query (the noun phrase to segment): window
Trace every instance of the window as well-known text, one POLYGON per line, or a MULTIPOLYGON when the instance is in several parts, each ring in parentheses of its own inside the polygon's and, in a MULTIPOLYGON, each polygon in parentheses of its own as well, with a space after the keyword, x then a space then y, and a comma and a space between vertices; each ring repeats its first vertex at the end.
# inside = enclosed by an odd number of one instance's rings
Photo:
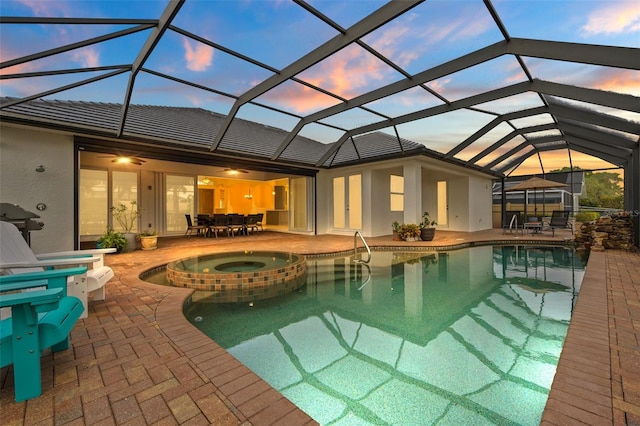
POLYGON ((291 196, 290 211, 291 221, 291 228, 295 229, 308 230, 308 197, 307 193, 308 185, 308 178, 302 177, 298 178, 290 178, 291 196))
POLYGON ((185 215, 186 214, 194 215, 194 195, 195 181, 194 177, 188 176, 178 176, 168 175, 166 178, 166 232, 184 231, 187 225, 185 215))
POLYGON ((346 186, 344 177, 338 177, 333 179, 333 205, 334 209, 333 216, 333 224, 334 228, 345 228, 346 226, 345 214, 346 208, 345 200, 346 186))
MULTIPOLYGON (((138 203, 138 174, 135 172, 130 172, 114 171, 112 174, 112 206, 117 207, 121 204, 125 205, 130 210, 132 201, 138 203)), ((121 225, 112 219, 112 228, 117 231, 122 231, 121 225)), ((138 226, 138 222, 136 219, 131 230, 133 232, 137 232, 138 226)))
POLYGON ((93 170, 84 169, 80 170, 79 197, 80 235, 100 235, 104 233, 109 223, 108 194, 108 172, 103 170, 93 170))
POLYGON ((390 211, 404 211, 404 176, 390 175, 390 211))
POLYGON ((362 188, 362 179, 360 174, 349 176, 348 185, 349 183, 348 205, 349 229, 362 229, 362 194, 361 196, 362 188))

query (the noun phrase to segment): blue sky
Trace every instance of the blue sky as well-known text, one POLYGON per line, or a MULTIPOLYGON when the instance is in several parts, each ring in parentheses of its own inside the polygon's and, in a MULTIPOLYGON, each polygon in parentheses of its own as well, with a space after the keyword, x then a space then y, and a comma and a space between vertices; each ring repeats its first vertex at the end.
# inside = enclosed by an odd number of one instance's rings
MULTIPOLYGON (((195 107, 226 114, 238 96, 338 34, 339 32, 291 1, 231 1, 187 0, 172 25, 253 60, 254 64, 173 31, 168 31, 145 63, 145 68, 222 92, 222 94, 195 88, 147 73, 138 74, 131 103, 195 107)), ((426 1, 364 37, 362 41, 411 76, 504 39, 481 0, 465 1, 426 1)), ((242 106, 238 116, 289 130, 304 116, 342 102, 301 83, 307 83, 347 100, 404 78, 402 74, 354 43, 295 76, 302 82, 289 81, 254 99, 258 104, 284 111, 280 113, 258 106, 242 106)), ((640 48, 640 1, 553 1, 493 0, 493 5, 511 37, 640 48)), ((2 16, 69 17, 158 19, 166 6, 166 1, 83 1, 3 0, 0 9, 2 16)), ((132 27, 128 25, 29 25, 1 24, 0 50, 2 62, 132 27)), ((151 30, 144 30, 127 36, 2 69, 3 74, 127 64, 133 62, 151 30)), ((640 96, 640 72, 525 57, 524 62, 534 78, 640 96)), ((425 84, 449 102, 528 79, 513 55, 507 55, 425 84)), ((457 111, 398 126, 400 136, 445 153, 492 119, 492 115, 474 111, 457 111)), ((380 121, 385 116, 394 117, 443 104, 442 100, 425 89, 415 88, 366 105, 368 111, 357 109, 326 118, 321 122, 347 130, 380 121)), ((26 97, 105 73, 105 71, 0 81, 1 95, 26 97)), ((122 103, 129 76, 125 74, 49 96, 56 99, 122 103)), ((383 1, 310 1, 310 5, 345 29, 385 4, 383 1)), ((538 97, 523 94, 486 105, 488 111, 506 112, 542 104, 538 97)), ((344 132, 315 124, 304 128, 301 134, 326 143, 336 141, 344 132)), ((605 111, 629 120, 640 121, 638 114, 619 111, 605 111)), ((469 158, 482 149, 475 144, 459 156, 469 158)))

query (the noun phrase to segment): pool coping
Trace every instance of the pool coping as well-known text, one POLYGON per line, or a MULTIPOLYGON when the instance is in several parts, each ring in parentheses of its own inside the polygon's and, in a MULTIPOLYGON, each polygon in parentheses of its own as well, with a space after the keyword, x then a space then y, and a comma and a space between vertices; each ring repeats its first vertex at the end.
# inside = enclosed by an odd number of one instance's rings
POLYGON ((592 251, 589 257, 582 284, 568 330, 542 418, 541 425, 563 425, 579 422, 590 424, 613 424, 612 384, 607 283, 606 254, 602 252, 592 251))

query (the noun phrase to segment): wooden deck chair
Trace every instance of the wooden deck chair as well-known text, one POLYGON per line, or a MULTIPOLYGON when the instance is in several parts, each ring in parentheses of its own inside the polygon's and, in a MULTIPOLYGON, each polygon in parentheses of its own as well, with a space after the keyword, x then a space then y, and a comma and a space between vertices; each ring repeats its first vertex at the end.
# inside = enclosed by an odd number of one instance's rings
POLYGON ((68 278, 68 294, 79 298, 85 308, 81 318, 88 317, 88 295, 92 292, 93 300, 105 300, 105 285, 115 275, 110 267, 104 265, 104 254, 117 252, 115 248, 68 251, 35 255, 20 233, 16 226, 9 222, 0 221, 0 274, 9 275, 33 272, 38 272, 56 267, 64 267, 84 265, 91 269, 80 275, 73 275, 68 278))

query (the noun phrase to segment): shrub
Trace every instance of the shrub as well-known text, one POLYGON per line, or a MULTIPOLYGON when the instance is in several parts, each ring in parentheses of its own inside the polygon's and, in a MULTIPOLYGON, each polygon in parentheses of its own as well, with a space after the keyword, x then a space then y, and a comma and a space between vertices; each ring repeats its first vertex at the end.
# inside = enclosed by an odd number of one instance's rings
POLYGON ((420 237, 420 227, 416 224, 404 224, 400 226, 399 233, 402 239, 406 240, 409 238, 416 238, 420 237))
POLYGON ((581 211, 576 214, 575 217, 576 222, 580 222, 582 223, 587 222, 596 221, 599 217, 600 216, 598 212, 588 211, 581 211))
POLYGON ((117 252, 121 252, 125 250, 128 244, 128 242, 124 235, 119 232, 112 229, 113 228, 108 227, 106 231, 96 242, 96 243, 99 248, 116 248, 117 252))

